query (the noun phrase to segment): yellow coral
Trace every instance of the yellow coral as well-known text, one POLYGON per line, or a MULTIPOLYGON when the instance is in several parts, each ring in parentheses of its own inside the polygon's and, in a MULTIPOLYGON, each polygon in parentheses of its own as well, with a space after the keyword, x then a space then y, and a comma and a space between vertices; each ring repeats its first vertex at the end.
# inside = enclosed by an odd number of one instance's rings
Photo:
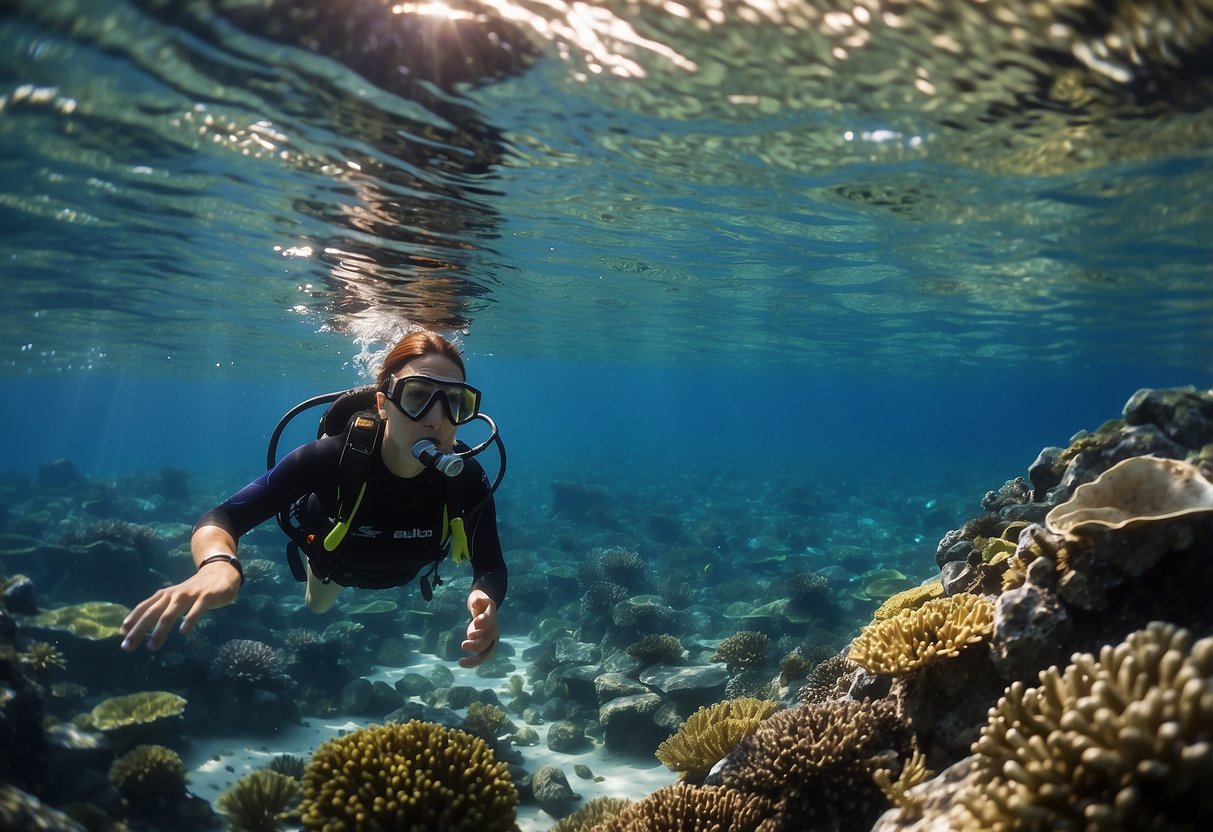
POLYGON ((129 612, 127 608, 117 604, 105 602, 88 602, 81 604, 46 611, 32 617, 28 622, 33 626, 66 631, 88 640, 98 640, 115 637, 119 634, 118 627, 129 612))
POLYGON ((180 757, 174 750, 158 745, 140 745, 114 760, 108 772, 108 779, 130 803, 154 804, 167 800, 183 798, 186 790, 186 769, 180 757))
POLYGON ((878 607, 873 618, 878 621, 894 617, 904 611, 917 609, 930 600, 943 596, 943 585, 941 580, 937 579, 925 584, 908 589, 891 596, 878 607))
POLYGON ((762 720, 770 716, 779 707, 775 702, 746 697, 741 697, 698 709, 680 727, 677 733, 658 746, 656 756, 670 771, 681 772, 681 779, 700 783, 715 764, 726 755, 744 738, 753 732, 762 720))
POLYGON ((680 784, 659 789, 638 802, 625 807, 614 817, 595 827, 593 832, 682 832, 686 830, 727 830, 731 832, 758 832, 772 827, 769 818, 773 810, 766 800, 721 787, 680 784))
POLYGON ((232 787, 221 794, 216 804, 219 811, 228 817, 228 832, 274 832, 281 828, 280 822, 291 817, 291 808, 299 799, 300 790, 297 781, 291 776, 272 770, 258 770, 246 774, 239 778, 232 787))
POLYGON ((909 795, 909 790, 931 778, 935 774, 926 768, 924 754, 915 748, 908 760, 903 763, 896 781, 892 780, 890 769, 878 768, 873 774, 873 778, 894 806, 900 809, 904 818, 915 817, 920 811, 921 801, 909 795))
POLYGON ((982 641, 993 632, 993 605, 986 597, 970 594, 959 594, 926 602, 921 608, 868 625, 852 643, 848 657, 851 661, 872 672, 893 675, 904 674, 944 657, 958 654, 965 646, 982 641))
POLYGON ((441 830, 445 832, 517 832, 516 809, 519 800, 505 761, 496 761, 486 741, 464 732, 423 721, 370 726, 325 742, 315 752, 304 773, 301 818, 303 828, 337 832, 368 829, 441 830))
POLYGON ((110 698, 97 705, 85 719, 87 723, 100 730, 108 731, 130 726, 150 723, 161 719, 181 715, 188 701, 172 692, 158 691, 151 691, 110 698))
POLYGON ((963 811, 953 827, 976 830, 1022 828, 1107 830, 1204 828, 1213 813, 1213 794, 1207 786, 1213 779, 1213 637, 1193 643, 1189 632, 1156 621, 1118 645, 1104 647, 1098 656, 1077 654, 1064 672, 1051 668, 1041 673, 1038 688, 1014 683, 993 710, 974 748, 976 771, 959 798, 963 811))
POLYGON ((559 821, 548 832, 586 832, 597 829, 600 824, 617 816, 623 809, 632 804, 632 800, 603 796, 591 800, 583 807, 559 821))

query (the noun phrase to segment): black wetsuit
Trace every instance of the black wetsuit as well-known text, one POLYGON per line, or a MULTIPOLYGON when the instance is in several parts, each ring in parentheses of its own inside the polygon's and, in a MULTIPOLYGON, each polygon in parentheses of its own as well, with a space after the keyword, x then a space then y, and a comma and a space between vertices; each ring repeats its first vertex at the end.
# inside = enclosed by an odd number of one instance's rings
MULTIPOLYGON (((443 555, 444 513, 448 497, 447 477, 428 468, 414 478, 399 478, 390 472, 379 453, 374 453, 365 493, 343 541, 334 553, 314 553, 313 566, 319 578, 327 572, 331 580, 344 586, 380 588, 405 585, 443 555)), ((316 549, 335 522, 340 458, 345 442, 343 435, 322 438, 294 450, 268 472, 201 517, 194 528, 214 524, 236 538, 295 503, 302 496, 315 494, 305 521, 315 525, 316 549)), ((500 607, 507 589, 507 573, 497 532, 494 502, 490 496, 479 511, 465 520, 475 587, 485 591, 500 607)), ((486 472, 475 460, 468 459, 456 485, 463 488, 462 503, 470 511, 490 493, 486 472)))

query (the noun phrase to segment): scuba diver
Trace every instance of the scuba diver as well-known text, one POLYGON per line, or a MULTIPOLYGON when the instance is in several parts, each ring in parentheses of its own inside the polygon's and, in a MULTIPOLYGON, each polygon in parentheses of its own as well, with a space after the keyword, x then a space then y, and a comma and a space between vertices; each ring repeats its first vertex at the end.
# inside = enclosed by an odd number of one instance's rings
POLYGON ((180 583, 160 589, 135 607, 121 624, 122 649, 132 651, 145 640, 150 651, 162 647, 175 623, 187 634, 206 611, 234 602, 245 579, 236 552, 239 537, 274 515, 291 539, 288 559, 296 579, 306 582, 305 605, 318 614, 330 608, 343 587, 384 588, 403 586, 418 577, 422 595, 429 601, 433 586, 442 584, 437 569, 444 557, 471 562, 474 583, 466 601, 470 617, 460 665, 471 669, 492 657, 499 635, 497 613, 507 590, 507 572, 497 531, 493 494, 505 471, 504 449, 493 421, 479 411, 481 392, 466 383, 464 360, 455 345, 435 333, 420 331, 406 336, 387 354, 374 385, 308 400, 283 417, 271 439, 267 472, 197 520, 190 542, 196 573, 180 583), (274 463, 276 441, 289 419, 308 406, 333 401, 322 420, 319 437, 274 463), (490 438, 472 449, 456 440, 456 428, 479 418, 491 427, 490 438), (502 465, 493 484, 474 456, 496 441, 502 465))

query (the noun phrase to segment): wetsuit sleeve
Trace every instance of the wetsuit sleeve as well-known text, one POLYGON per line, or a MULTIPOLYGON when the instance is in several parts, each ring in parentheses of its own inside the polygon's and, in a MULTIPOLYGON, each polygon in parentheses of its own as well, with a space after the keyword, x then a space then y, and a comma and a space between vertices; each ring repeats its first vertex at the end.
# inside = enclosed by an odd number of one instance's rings
MULTIPOLYGON (((484 505, 469 521, 471 531, 469 538, 474 581, 472 587, 483 590, 496 604, 499 610, 504 600, 508 585, 508 573, 498 534, 494 500, 490 495, 484 505)), ((467 496, 469 508, 474 506, 489 494, 489 485, 487 477, 481 468, 477 483, 470 488, 467 496)))
POLYGON ((194 526, 195 530, 206 525, 213 525, 223 529, 237 539, 251 529, 289 507, 302 495, 318 492, 325 487, 332 488, 343 442, 341 436, 324 438, 302 446, 286 456, 273 468, 216 507, 202 515, 194 526))

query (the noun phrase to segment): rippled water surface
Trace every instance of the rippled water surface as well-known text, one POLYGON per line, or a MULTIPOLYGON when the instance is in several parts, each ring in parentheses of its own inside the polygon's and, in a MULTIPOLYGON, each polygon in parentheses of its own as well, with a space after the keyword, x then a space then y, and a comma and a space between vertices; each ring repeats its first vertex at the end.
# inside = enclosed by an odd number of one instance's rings
POLYGON ((1091 1, 1050 4, 943 2, 616 3, 514 2, 439 4, 17 0, 0 18, 0 253, 5 301, 0 317, 0 362, 9 374, 121 367, 203 374, 217 365, 264 373, 388 339, 409 323, 464 333, 479 354, 597 360, 796 364, 811 370, 939 375, 964 367, 1113 371, 1131 364, 1207 374, 1213 349, 1209 44, 1213 17, 1207 2, 1127 5, 1107 14, 1091 1))

